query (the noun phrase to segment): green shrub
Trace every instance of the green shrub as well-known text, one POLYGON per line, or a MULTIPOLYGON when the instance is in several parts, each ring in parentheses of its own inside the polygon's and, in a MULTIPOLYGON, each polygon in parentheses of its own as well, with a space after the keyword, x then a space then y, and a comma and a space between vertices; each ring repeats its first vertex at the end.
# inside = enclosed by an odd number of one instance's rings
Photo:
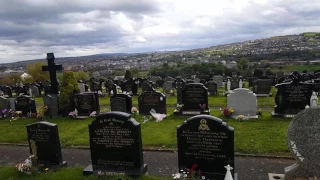
POLYGON ((80 92, 80 90, 77 82, 72 71, 67 71, 63 73, 63 77, 62 82, 60 88, 59 107, 59 108, 63 115, 70 112, 71 110, 71 102, 73 95, 80 92), (63 113, 64 112, 66 113, 63 113))

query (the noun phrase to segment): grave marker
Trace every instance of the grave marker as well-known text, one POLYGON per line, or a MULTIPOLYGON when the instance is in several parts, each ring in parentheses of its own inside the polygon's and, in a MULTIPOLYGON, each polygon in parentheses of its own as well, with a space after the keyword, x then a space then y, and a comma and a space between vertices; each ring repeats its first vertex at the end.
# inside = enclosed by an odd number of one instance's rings
POLYGON ((142 142, 141 133, 141 125, 135 119, 131 118, 130 114, 119 112, 109 112, 107 113, 98 115, 94 121, 89 126, 90 147, 92 164, 83 170, 83 175, 103 175, 111 173, 120 173, 132 176, 137 176, 147 173, 147 166, 143 160, 142 142))

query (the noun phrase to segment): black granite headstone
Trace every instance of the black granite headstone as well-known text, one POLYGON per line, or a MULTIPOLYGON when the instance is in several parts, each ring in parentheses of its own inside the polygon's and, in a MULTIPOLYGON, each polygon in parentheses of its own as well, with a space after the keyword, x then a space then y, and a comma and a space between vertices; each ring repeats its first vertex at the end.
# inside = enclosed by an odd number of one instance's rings
POLYGON ((49 170, 55 169, 62 166, 66 166, 67 162, 62 160, 62 156, 60 142, 59 137, 58 126, 55 124, 47 122, 42 121, 42 122, 33 123, 26 126, 27 130, 28 140, 29 145, 30 153, 37 156, 38 160, 38 164, 39 166, 43 171, 45 168, 49 168, 49 170))
POLYGON ((175 110, 174 114, 177 115, 188 115, 188 116, 204 114, 210 114, 210 111, 208 107, 208 91, 206 87, 203 84, 199 83, 191 83, 186 86, 182 91, 182 101, 183 107, 178 110, 175 110))
POLYGON ((311 98, 314 87, 314 85, 310 83, 306 83, 300 82, 296 79, 292 81, 291 82, 279 84, 275 86, 278 90, 276 95, 275 98, 275 102, 276 104, 274 112, 272 114, 275 116, 293 117, 298 113, 304 109, 305 109, 306 104, 310 106, 310 98, 311 98))
POLYGON ((167 113, 166 108, 166 97, 163 93, 154 91, 146 91, 148 92, 143 92, 138 98, 139 114, 144 115, 150 115, 150 110, 153 109, 158 113, 165 114, 167 113))
POLYGON ((127 113, 119 112, 109 112, 107 113, 98 115, 94 121, 89 126, 91 158, 92 164, 82 171, 84 175, 103 175, 111 173, 122 173, 131 176, 138 176, 147 172, 147 165, 143 161, 142 141, 141 134, 141 125, 127 113))
POLYGON ((253 84, 253 88, 252 89, 254 93, 258 96, 270 96, 271 87, 272 85, 272 81, 269 79, 257 79, 259 80, 255 80, 253 84))
POLYGON ((98 95, 97 93, 88 92, 84 93, 81 93, 74 95, 74 101, 73 99, 74 106, 77 110, 78 112, 78 116, 89 116, 95 110, 98 115, 100 111, 98 95))
POLYGON ((131 96, 124 94, 116 94, 110 97, 110 101, 111 111, 118 111, 122 112, 131 113, 132 105, 132 100, 131 96))
MULTIPOLYGON (((226 172, 225 166, 229 165, 234 168, 234 129, 230 127, 224 122, 219 118, 207 115, 199 115, 191 118, 186 121, 181 125, 177 127, 178 155, 178 160, 179 170, 190 169, 195 163, 197 166, 197 171, 201 171, 202 175, 207 179, 224 180, 226 172)), ((234 175, 234 171, 232 171, 232 175, 234 175)))
POLYGON ((212 81, 208 81, 206 85, 206 86, 208 89, 209 95, 212 96, 217 96, 218 94, 218 86, 216 82, 211 80, 212 81))
POLYGON ((25 116, 29 113, 36 113, 37 111, 36 112, 36 107, 35 100, 30 97, 31 96, 22 95, 18 97, 15 100, 15 110, 18 111, 22 111, 22 116, 25 116))

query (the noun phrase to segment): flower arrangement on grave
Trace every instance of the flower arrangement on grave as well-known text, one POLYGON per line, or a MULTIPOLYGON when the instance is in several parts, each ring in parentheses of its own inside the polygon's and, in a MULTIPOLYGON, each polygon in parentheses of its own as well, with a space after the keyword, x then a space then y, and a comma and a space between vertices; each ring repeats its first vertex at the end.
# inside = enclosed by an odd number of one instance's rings
POLYGON ((16 167, 18 171, 29 175, 36 173, 38 173, 38 157, 36 155, 37 152, 35 142, 36 141, 30 140, 32 152, 33 152, 33 155, 30 156, 22 163, 17 164, 16 167))
POLYGON ((231 113, 234 113, 234 109, 232 108, 225 108, 222 112, 222 113, 225 117, 229 117, 233 114, 231 113))
POLYGON ((11 111, 11 117, 10 122, 13 122, 19 119, 22 113, 22 111, 11 111))
POLYGON ((202 175, 201 170, 197 170, 198 166, 197 164, 193 164, 191 168, 190 169, 180 170, 180 172, 175 174, 173 174, 173 179, 178 180, 198 180, 202 179, 204 180, 205 178, 206 177, 202 175))
POLYGON ((78 116, 78 112, 76 108, 75 110, 69 113, 68 116, 71 118, 76 118, 78 116))
POLYGON ((91 112, 89 116, 92 117, 96 117, 96 111, 92 111, 94 112, 91 112))
POLYGON ((31 119, 32 118, 37 118, 37 113, 29 113, 31 119))
POLYGON ((243 115, 239 115, 239 116, 235 118, 240 121, 241 121, 245 120, 245 116, 243 115))
POLYGON ((261 108, 257 110, 257 115, 262 115, 262 109, 261 108))
POLYGON ((184 105, 185 104, 177 104, 175 112, 176 111, 180 111, 181 109, 184 105))
POLYGON ((4 119, 5 115, 7 117, 11 117, 14 111, 11 109, 4 109, 2 110, 1 111, 2 116, 4 119))
POLYGON ((133 114, 137 114, 138 112, 137 108, 136 107, 132 107, 131 112, 133 114))
POLYGON ((206 109, 207 104, 201 104, 203 105, 199 104, 200 107, 204 112, 206 109))
POLYGON ((42 107, 38 108, 37 113, 37 118, 42 120, 45 116, 48 111, 48 107, 46 106, 40 106, 42 107))

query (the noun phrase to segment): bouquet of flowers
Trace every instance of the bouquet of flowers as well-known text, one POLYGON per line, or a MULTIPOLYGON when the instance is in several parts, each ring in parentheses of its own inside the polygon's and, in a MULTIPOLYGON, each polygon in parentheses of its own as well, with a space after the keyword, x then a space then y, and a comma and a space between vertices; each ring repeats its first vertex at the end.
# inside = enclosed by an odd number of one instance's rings
POLYGON ((26 174, 31 175, 33 173, 38 172, 37 167, 35 162, 37 161, 37 157, 33 155, 30 156, 22 163, 17 164, 16 167, 18 171, 26 174))
POLYGON ((190 169, 180 170, 180 172, 176 174, 173 174, 173 179, 178 180, 198 180, 202 179, 204 180, 205 178, 206 177, 202 175, 201 170, 195 170, 199 167, 198 166, 197 164, 193 164, 191 168, 190 169))
POLYGON ((46 106, 41 106, 37 111, 37 118, 40 119, 44 118, 46 113, 48 112, 48 107, 46 106))
POLYGON ((234 109, 232 108, 225 108, 222 112, 222 114, 226 117, 230 117, 234 111, 234 109))

